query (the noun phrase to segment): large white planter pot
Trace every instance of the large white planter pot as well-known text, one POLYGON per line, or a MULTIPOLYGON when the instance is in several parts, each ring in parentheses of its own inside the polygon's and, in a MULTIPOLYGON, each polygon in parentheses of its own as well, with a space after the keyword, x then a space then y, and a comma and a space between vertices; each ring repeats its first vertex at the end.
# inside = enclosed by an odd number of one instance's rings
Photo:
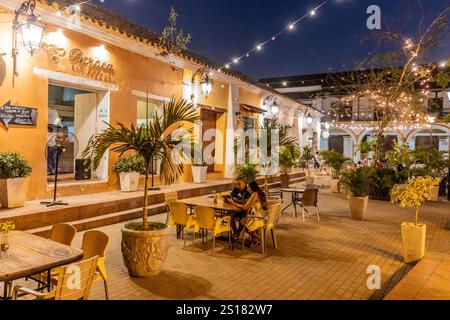
POLYGON ((121 246, 124 263, 129 272, 130 276, 137 277, 147 277, 154 276, 159 274, 167 257, 169 248, 169 239, 170 229, 167 225, 165 229, 152 231, 136 231, 124 228, 122 228, 122 241, 121 246))
POLYGON ((368 203, 369 197, 359 197, 349 196, 349 205, 352 219, 357 220, 365 220, 366 218, 367 207, 368 203))
POLYGON ((438 201, 439 199, 439 186, 435 186, 431 189, 430 193, 431 197, 430 201, 438 201))
POLYGON ((332 179, 330 180, 330 184, 331 192, 333 193, 337 193, 341 192, 339 191, 338 182, 339 184, 339 179, 332 179))
POLYGON ((408 223, 404 222, 406 223, 402 223, 401 228, 403 247, 404 262, 408 263, 417 261, 423 258, 425 254, 426 225, 422 224, 415 225, 414 223, 408 223))
POLYGON ((4 179, 0 179, 0 204, 6 208, 10 208, 23 207, 26 201, 26 197, 29 183, 28 184, 29 178, 25 176, 24 178, 4 179))
POLYGON ((137 191, 139 184, 140 173, 138 172, 124 172, 119 174, 121 191, 126 192, 130 192, 137 191))
POLYGON ((207 171, 208 167, 206 166, 201 167, 199 166, 192 166, 192 171, 193 179, 194 183, 204 183, 206 180, 207 171))

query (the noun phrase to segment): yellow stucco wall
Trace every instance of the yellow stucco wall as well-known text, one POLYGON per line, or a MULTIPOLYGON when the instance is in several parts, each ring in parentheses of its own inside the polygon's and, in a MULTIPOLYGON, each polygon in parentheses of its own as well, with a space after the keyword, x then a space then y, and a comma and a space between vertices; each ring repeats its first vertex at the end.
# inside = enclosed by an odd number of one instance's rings
MULTIPOLYGON (((32 58, 21 46, 18 61, 18 68, 19 76, 15 80, 15 87, 12 86, 13 61, 10 53, 12 48, 12 33, 11 26, 5 23, 0 25, 0 47, 9 54, 0 57, 0 105, 10 100, 16 105, 38 108, 38 123, 36 127, 10 127, 9 131, 0 125, 0 151, 13 151, 21 153, 31 164, 33 171, 30 181, 29 199, 41 198, 49 196, 47 185, 45 150, 47 135, 48 95, 48 79, 35 75, 33 71, 34 67, 55 71, 87 78, 86 74, 81 74, 73 70, 68 56, 71 49, 78 48, 82 50, 85 56, 93 57, 92 49, 102 44, 101 42, 81 34, 70 31, 64 29, 64 34, 67 39, 66 56, 61 58, 58 65, 50 61, 45 50, 41 49, 32 58)), ((153 94, 166 97, 180 97, 182 93, 182 84, 183 70, 178 69, 174 71, 171 65, 151 59, 146 58, 119 48, 105 44, 105 48, 109 52, 108 62, 113 64, 115 72, 113 83, 117 84, 121 89, 117 92, 111 92, 110 109, 110 123, 122 122, 128 125, 132 122, 136 124, 137 97, 132 95, 132 90, 148 91, 153 94)), ((108 184, 99 184, 95 191, 106 191, 103 189, 115 189, 117 185, 117 176, 110 171, 108 184)), ((110 169, 117 158, 117 154, 110 154, 110 169)), ((50 26, 48 32, 56 31, 50 26)))

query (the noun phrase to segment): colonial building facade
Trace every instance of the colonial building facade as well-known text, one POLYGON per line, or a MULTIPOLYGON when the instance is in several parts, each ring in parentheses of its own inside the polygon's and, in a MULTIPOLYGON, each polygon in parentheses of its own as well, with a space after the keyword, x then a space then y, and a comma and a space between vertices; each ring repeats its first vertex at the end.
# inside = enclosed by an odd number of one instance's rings
MULTIPOLYGON (((204 129, 214 128, 222 133, 223 139, 210 139, 204 143, 215 143, 214 164, 209 166, 210 176, 233 177, 233 141, 227 138, 225 131, 252 126, 257 128, 264 118, 277 116, 282 124, 288 127, 291 135, 298 138, 300 144, 313 142, 313 135, 320 138, 320 124, 306 121, 305 117, 307 109, 303 104, 260 83, 251 80, 244 75, 228 70, 218 72, 215 64, 189 51, 178 55, 164 55, 158 44, 158 35, 130 22, 122 17, 88 3, 79 8, 73 6, 73 1, 47 1, 39 0, 35 12, 46 29, 39 48, 32 55, 20 42, 16 48, 12 24, 0 23, 0 106, 15 106, 32 112, 34 117, 32 123, 0 123, 0 151, 11 151, 21 153, 30 163, 33 170, 30 181, 28 199, 40 199, 49 197, 52 192, 52 176, 48 175, 46 147, 50 133, 54 130, 64 138, 66 152, 62 156, 60 167, 61 177, 59 192, 61 196, 114 190, 118 188, 118 178, 112 171, 112 167, 117 160, 117 155, 113 153, 108 154, 90 180, 76 180, 77 161, 91 136, 104 130, 106 123, 114 124, 118 122, 140 126, 155 115, 164 102, 172 98, 184 98, 193 102, 199 111, 204 129), (207 68, 214 82, 212 91, 207 97, 203 94, 200 85, 193 76, 200 68, 207 68), (279 108, 278 114, 273 114, 267 97, 275 97, 279 108), (311 135, 304 132, 305 126, 311 128, 311 135)), ((0 16, 2 21, 13 21, 21 0, 5 0, 0 3, 0 16)), ((191 181, 190 170, 186 170, 180 181, 191 181)))
MULTIPOLYGON (((322 112, 321 125, 320 149, 324 150, 333 149, 356 161, 361 159, 359 148, 363 141, 372 139, 376 128, 376 114, 367 97, 361 97, 344 106, 338 102, 347 93, 343 92, 336 92, 333 79, 344 77, 355 72, 344 72, 337 74, 321 74, 262 79, 261 82, 311 108, 317 109, 322 112)), ((402 144, 407 142, 412 150, 419 145, 432 145, 444 152, 449 152, 450 125, 444 122, 444 117, 450 113, 450 88, 442 89, 431 89, 429 95, 423 102, 422 110, 433 117, 432 122, 424 125, 392 123, 386 133, 388 142, 397 141, 402 144)))

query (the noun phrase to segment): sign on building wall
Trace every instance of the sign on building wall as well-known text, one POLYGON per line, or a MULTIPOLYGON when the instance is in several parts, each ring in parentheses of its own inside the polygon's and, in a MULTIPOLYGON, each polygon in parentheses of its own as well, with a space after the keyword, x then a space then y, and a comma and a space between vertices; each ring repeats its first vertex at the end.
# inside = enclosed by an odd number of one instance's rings
POLYGON ((34 108, 12 105, 10 100, 6 103, 0 107, 0 122, 8 129, 10 125, 27 126, 36 126, 37 122, 38 109, 34 108))

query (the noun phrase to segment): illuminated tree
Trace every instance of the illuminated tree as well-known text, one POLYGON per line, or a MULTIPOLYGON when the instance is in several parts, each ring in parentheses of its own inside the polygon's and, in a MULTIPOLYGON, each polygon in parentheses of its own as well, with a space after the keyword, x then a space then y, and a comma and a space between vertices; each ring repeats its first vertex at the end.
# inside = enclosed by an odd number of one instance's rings
POLYGON ((334 91, 341 93, 339 106, 359 103, 361 97, 367 98, 373 111, 373 120, 375 124, 375 131, 376 141, 374 149, 375 160, 382 159, 386 130, 391 125, 406 125, 410 124, 423 125, 427 123, 427 115, 423 109, 424 100, 428 97, 432 85, 447 86, 450 78, 448 67, 445 63, 438 64, 434 63, 423 63, 429 50, 439 45, 448 35, 448 22, 450 7, 446 7, 432 22, 424 32, 420 32, 420 25, 417 40, 389 31, 377 35, 380 41, 388 41, 389 46, 395 45, 397 49, 393 51, 375 55, 359 64, 359 71, 333 76, 328 82, 333 84, 334 91))

